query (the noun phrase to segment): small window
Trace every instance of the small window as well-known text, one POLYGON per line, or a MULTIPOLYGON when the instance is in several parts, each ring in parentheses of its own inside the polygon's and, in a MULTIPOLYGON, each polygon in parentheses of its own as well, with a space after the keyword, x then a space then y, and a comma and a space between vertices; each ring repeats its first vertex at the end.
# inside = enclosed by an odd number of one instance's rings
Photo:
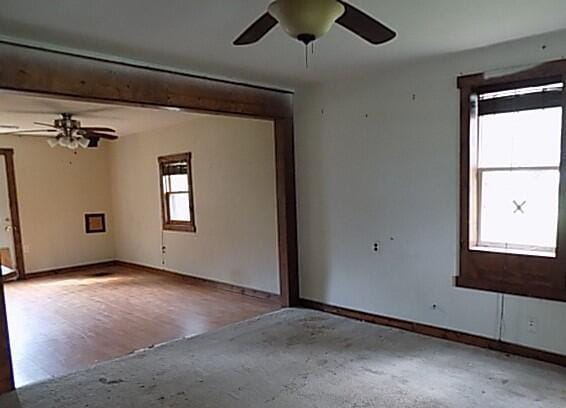
POLYGON ((193 197, 191 161, 191 153, 175 154, 158 158, 160 174, 163 227, 164 230, 195 232, 195 227, 193 197))
POLYGON ((455 284, 460 287, 557 300, 566 301, 566 220, 562 218, 566 211, 566 154, 566 132, 563 125, 565 96, 566 61, 554 61, 528 70, 498 78, 487 78, 482 74, 459 77, 459 86, 461 95, 460 252, 460 269, 455 284))

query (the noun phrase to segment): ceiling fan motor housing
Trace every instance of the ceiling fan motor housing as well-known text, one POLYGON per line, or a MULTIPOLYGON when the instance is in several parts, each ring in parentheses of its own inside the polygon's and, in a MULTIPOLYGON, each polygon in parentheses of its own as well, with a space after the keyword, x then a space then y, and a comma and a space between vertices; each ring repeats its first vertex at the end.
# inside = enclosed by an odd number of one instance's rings
POLYGON ((80 121, 72 119, 72 114, 68 113, 63 113, 61 118, 54 121, 54 127, 61 130, 61 131, 65 136, 69 137, 73 135, 73 133, 81 127, 80 121))
POLYGON ((307 44, 325 35, 336 21, 339 18, 344 14, 345 8, 341 3, 336 0, 275 0, 269 6, 269 12, 281 25, 286 32, 292 37, 306 44, 307 44))

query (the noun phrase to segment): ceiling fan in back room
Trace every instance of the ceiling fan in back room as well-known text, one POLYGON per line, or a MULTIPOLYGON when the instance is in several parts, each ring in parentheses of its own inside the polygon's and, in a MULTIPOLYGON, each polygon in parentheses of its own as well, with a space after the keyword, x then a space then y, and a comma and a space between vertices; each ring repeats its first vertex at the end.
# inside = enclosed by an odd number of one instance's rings
POLYGON ((373 45, 380 45, 390 41, 396 37, 396 32, 389 28, 363 11, 346 2, 339 0, 275 0, 270 3, 268 10, 241 34, 233 43, 237 46, 249 45, 257 43, 279 23, 288 35, 301 42, 305 45, 305 54, 308 58, 308 46, 326 34, 335 23, 352 32, 373 45))
POLYGON ((80 147, 85 148, 97 148, 101 139, 112 140, 118 139, 115 129, 107 127, 86 127, 82 126, 80 121, 73 119, 72 113, 62 113, 60 118, 55 119, 53 124, 38 122, 34 122, 34 124, 45 127, 45 129, 37 129, 39 128, 13 130, 6 132, 0 132, 0 135, 28 136, 37 137, 47 137, 47 143, 52 147, 60 146, 74 150, 80 147))

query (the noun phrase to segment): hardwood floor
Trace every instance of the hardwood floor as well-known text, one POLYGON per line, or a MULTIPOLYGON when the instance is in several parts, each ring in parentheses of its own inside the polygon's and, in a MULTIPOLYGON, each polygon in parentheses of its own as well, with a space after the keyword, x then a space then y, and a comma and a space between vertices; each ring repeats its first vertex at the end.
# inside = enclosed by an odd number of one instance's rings
POLYGON ((175 277, 126 268, 122 266, 111 266, 73 273, 7 283, 5 287, 8 321, 16 387, 72 372, 100 362, 122 356, 138 349, 183 337, 194 335, 278 309, 278 305, 270 301, 211 288, 191 285, 175 277))

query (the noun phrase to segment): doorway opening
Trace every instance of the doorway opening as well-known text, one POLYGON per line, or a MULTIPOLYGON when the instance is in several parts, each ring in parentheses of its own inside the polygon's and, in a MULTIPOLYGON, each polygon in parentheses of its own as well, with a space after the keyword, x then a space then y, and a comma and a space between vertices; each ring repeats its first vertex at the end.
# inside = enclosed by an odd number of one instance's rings
MULTIPOLYGON (((49 51, 36 47, 24 47, 6 42, 0 42, 0 59, 11 62, 0 69, 0 88, 9 92, 16 92, 45 97, 70 99, 76 101, 160 109, 179 112, 194 112, 262 120, 272 122, 274 135, 277 244, 280 295, 276 299, 278 306, 297 306, 299 299, 297 232, 294 170, 293 115, 292 96, 290 92, 193 75, 128 63, 114 62, 101 58, 81 56, 66 52, 49 51)), ((8 340, 8 329, 2 318, 5 314, 4 301, 0 298, 0 345, 5 344, 0 349, 0 393, 13 388, 8 340)), ((213 284, 242 293, 257 294, 254 290, 238 288, 223 282, 213 284)), ((198 212, 198 202, 195 202, 197 231, 202 232, 202 221, 198 212)), ((77 191, 77 197, 87 190, 88 185, 84 185, 77 191)), ((195 286, 203 284, 201 279, 193 277, 192 281, 195 286)), ((103 223, 99 221, 91 226, 97 231, 103 223)), ((237 277, 242 271, 233 268, 232 273, 237 277)), ((195 196, 200 193, 195 179, 195 196)), ((246 236, 242 233, 238 241, 246 240, 246 236)), ((64 172, 65 176, 74 176, 73 172, 64 172)), ((235 258, 245 258, 246 254, 238 254, 235 258)), ((134 218, 129 222, 134 225, 139 219, 134 218)), ((209 254, 210 259, 214 260, 215 254, 209 254)), ((148 268, 145 264, 137 268, 148 268)), ((105 270, 101 275, 108 277, 105 270)), ((151 318, 152 323, 160 320, 151 318)), ((92 211, 96 216, 100 211, 92 211)), ((33 265, 26 264, 26 269, 33 265)))
MULTIPOLYGON (((14 130, 0 131, 0 147, 5 147, 10 164, 0 196, 9 213, 8 186, 18 180, 18 208, 26 269, 25 278, 3 283, 16 387, 62 375, 160 343, 195 335, 280 308, 280 289, 278 261, 275 143, 273 122, 267 120, 90 102, 6 92, 0 103, 0 124, 14 130), (96 146, 60 144, 61 133, 51 131, 63 112, 70 113, 81 129, 103 129, 116 138, 99 140, 96 146), (191 228, 180 228, 185 212, 191 222, 191 228)), ((14 237, 6 237, 5 247, 15 259, 14 237)), ((12 233, 12 223, 4 229, 12 233)))
POLYGON ((13 154, 13 149, 0 148, 0 273, 1 279, 5 282, 16 279, 25 277, 25 273, 19 219, 19 214, 13 154))

